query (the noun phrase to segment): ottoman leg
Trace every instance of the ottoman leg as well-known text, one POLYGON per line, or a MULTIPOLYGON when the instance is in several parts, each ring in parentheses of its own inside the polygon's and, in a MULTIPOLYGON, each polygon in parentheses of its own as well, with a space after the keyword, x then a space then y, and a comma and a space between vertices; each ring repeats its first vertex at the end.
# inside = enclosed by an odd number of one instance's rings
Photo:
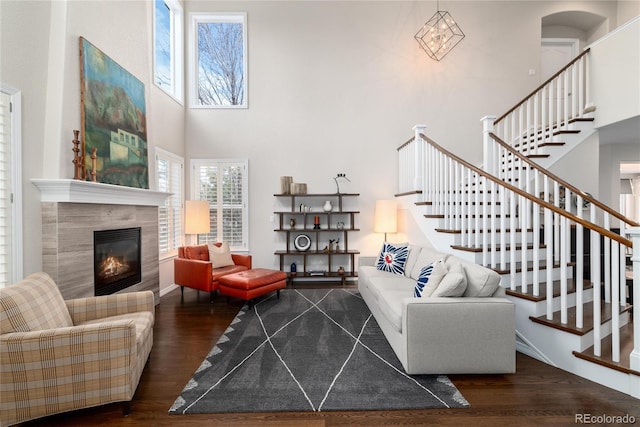
POLYGON ((277 292, 277 299, 281 298, 280 297, 280 289, 278 289, 277 292))

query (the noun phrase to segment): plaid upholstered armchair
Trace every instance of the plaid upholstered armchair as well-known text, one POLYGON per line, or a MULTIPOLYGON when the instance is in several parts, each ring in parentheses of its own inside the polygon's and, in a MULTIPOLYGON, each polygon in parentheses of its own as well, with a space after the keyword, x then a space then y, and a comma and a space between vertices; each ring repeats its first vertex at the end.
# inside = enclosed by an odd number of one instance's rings
POLYGON ((123 413, 127 413, 153 343, 154 297, 151 291, 109 295, 64 301, 57 286, 46 273, 35 273, 18 283, 0 290, 0 425, 10 425, 52 414, 116 402, 124 402, 123 413))

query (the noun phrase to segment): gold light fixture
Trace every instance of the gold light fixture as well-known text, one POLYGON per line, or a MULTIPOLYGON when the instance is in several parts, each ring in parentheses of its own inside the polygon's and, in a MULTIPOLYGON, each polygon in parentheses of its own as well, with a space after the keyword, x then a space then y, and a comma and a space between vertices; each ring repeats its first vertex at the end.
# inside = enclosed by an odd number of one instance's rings
POLYGON ((465 35, 448 11, 439 11, 439 1, 438 0, 436 13, 432 16, 414 36, 422 49, 433 59, 439 61, 451 51, 465 36, 465 35))

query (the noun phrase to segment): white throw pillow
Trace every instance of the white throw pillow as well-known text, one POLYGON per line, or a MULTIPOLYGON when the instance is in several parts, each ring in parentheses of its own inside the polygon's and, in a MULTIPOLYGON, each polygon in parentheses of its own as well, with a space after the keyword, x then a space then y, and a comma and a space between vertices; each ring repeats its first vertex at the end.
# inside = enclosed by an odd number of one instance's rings
POLYGON ((414 292, 414 297, 430 297, 437 288, 447 273, 447 270, 443 259, 437 261, 424 267, 423 268, 421 274, 417 280, 414 292))
POLYGON ((421 269, 429 264, 433 263, 440 259, 446 259, 448 255, 430 248, 422 247, 421 251, 417 258, 409 275, 412 278, 417 280, 419 276, 421 269))
POLYGON ((234 265, 233 259, 232 259, 229 246, 227 242, 223 242, 219 247, 213 244, 209 244, 209 258, 211 262, 213 269, 227 266, 234 265))
POLYGON ((457 263, 456 264, 450 265, 448 271, 442 279, 437 287, 431 295, 433 297, 462 297, 467 287, 467 279, 461 264, 457 263))

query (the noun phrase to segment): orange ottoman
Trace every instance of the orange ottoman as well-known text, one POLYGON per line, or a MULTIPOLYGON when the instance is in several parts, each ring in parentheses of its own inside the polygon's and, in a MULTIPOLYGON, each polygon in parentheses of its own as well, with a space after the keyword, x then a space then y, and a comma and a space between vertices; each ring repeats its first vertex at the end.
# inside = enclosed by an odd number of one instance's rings
POLYGON ((252 269, 222 276, 218 279, 219 285, 219 292, 223 295, 242 299, 249 302, 249 309, 252 305, 252 300, 269 292, 276 291, 279 299, 279 290, 285 288, 287 275, 285 272, 261 268, 256 269, 252 269))

